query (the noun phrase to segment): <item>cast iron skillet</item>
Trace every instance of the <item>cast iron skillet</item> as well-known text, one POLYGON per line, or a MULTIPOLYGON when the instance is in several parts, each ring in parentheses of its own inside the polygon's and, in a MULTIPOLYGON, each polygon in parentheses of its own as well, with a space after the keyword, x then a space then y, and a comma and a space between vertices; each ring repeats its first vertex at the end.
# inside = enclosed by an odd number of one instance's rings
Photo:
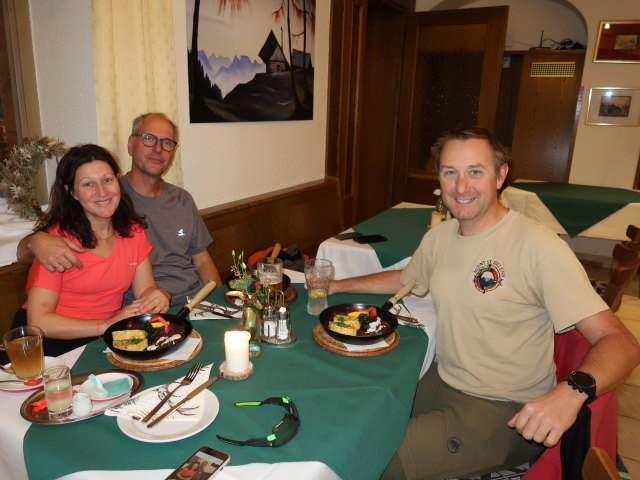
POLYGON ((370 309, 372 305, 360 303, 344 304, 340 304, 329 307, 320 313, 319 320, 326 332, 341 341, 360 342, 378 338, 391 334, 397 327, 398 321, 395 315, 389 311, 397 302, 411 291, 416 284, 415 280, 410 280, 392 297, 380 307, 375 307, 377 315, 381 320, 382 324, 382 329, 377 332, 370 333, 366 333, 366 329, 362 330, 358 330, 357 335, 352 335, 336 332, 329 328, 329 322, 338 314, 346 314, 356 311, 370 309))
POLYGON ((329 307, 320 313, 319 320, 327 333, 341 341, 366 340, 376 339, 387 335, 391 333, 397 328, 398 322, 396 316, 392 313, 379 307, 375 307, 377 312, 377 316, 381 319, 383 328, 377 332, 368 334, 361 330, 357 331, 357 335, 352 335, 335 332, 329 328, 329 324, 335 315, 341 314, 345 315, 351 312, 362 310, 367 310, 372 305, 360 303, 354 303, 350 304, 340 304, 329 307))
POLYGON ((189 312, 215 288, 216 283, 210 280, 194 297, 190 302, 186 305, 176 314, 146 314, 130 317, 115 323, 106 329, 103 335, 103 338, 108 347, 115 353, 120 356, 137 360, 146 360, 158 358, 164 355, 174 349, 190 336, 193 328, 191 322, 186 318, 189 312), (174 344, 154 350, 132 351, 118 349, 113 346, 113 332, 122 330, 139 329, 142 322, 147 322, 156 315, 160 316, 165 320, 175 325, 183 326, 184 330, 181 334, 181 338, 174 344))

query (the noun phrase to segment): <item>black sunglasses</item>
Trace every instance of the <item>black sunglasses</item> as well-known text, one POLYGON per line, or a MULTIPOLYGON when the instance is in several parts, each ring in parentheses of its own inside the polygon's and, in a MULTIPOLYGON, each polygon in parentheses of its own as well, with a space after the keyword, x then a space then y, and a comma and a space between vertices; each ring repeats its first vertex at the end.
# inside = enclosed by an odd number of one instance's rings
POLYGON ((278 447, 283 445, 290 441, 296 434, 300 426, 300 422, 297 409, 291 398, 287 396, 281 397, 271 397, 261 401, 235 402, 235 406, 259 406, 267 404, 279 405, 285 408, 287 412, 284 416, 272 429, 272 433, 265 437, 252 438, 244 441, 234 440, 219 435, 215 435, 222 441, 234 445, 264 447, 278 447))

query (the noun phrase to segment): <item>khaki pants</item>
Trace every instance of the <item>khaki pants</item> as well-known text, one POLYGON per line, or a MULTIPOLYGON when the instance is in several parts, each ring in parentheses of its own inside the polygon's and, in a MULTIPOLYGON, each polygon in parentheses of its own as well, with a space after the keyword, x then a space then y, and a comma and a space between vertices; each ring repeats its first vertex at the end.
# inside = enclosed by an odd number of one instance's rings
POLYGON ((519 465, 534 458, 545 449, 542 445, 527 441, 514 430, 505 425, 523 405, 515 402, 492 401, 468 395, 449 387, 437 374, 437 364, 434 364, 419 383, 413 406, 412 416, 399 449, 382 476, 383 480, 437 480, 455 477, 469 477, 519 465))

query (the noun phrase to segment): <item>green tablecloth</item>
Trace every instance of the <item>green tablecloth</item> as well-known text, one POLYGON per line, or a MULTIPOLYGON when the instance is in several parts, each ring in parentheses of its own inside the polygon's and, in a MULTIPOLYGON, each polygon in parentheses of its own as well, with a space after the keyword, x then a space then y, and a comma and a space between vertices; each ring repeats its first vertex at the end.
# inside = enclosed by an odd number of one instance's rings
POLYGON ((630 203, 640 203, 640 192, 625 189, 550 182, 514 182, 512 187, 532 192, 537 195, 571 237, 574 237, 630 203))
POLYGON ((353 227, 354 230, 365 235, 380 234, 388 238, 388 241, 369 244, 374 249, 383 268, 387 268, 412 255, 426 232, 431 220, 431 213, 434 208, 391 208, 353 227))
MULTIPOLYGON (((253 360, 255 372, 247 380, 236 382, 223 379, 210 387, 222 404, 219 415, 209 427, 194 436, 176 442, 156 444, 140 442, 126 436, 118 428, 115 417, 101 415, 81 422, 59 425, 30 425, 24 440, 24 454, 30 480, 51 479, 74 472, 89 470, 130 470, 174 468, 201 445, 208 445, 231 454, 230 466, 258 462, 320 461, 328 465, 343 479, 377 479, 400 443, 409 417, 417 380, 426 350, 427 338, 421 330, 404 327, 399 328, 401 339, 397 348, 381 356, 362 358, 344 357, 324 350, 315 343, 311 333, 318 319, 306 313, 306 296, 301 286, 296 285, 301 297, 290 307, 293 326, 299 340, 287 347, 263 346, 263 355, 253 360), (258 400, 285 394, 290 395, 298 407, 302 426, 294 440, 278 449, 232 446, 217 440, 216 433, 239 439, 266 435, 284 413, 283 409, 270 406, 240 409, 232 405, 235 401, 258 400)), ((231 320, 199 320, 192 323, 204 339, 204 345, 196 360, 205 363, 215 362, 215 370, 224 358, 223 334, 225 330, 235 328, 238 322, 231 320)), ((103 353, 105 345, 100 339, 88 345, 73 368, 73 374, 113 368, 103 353)), ((158 372, 143 372, 146 388, 168 382, 185 374, 191 362, 158 372)), ((341 295, 330 296, 330 305, 358 301, 380 304, 388 298, 381 295, 341 295)), ((222 292, 216 291, 208 299, 223 304, 222 292)))

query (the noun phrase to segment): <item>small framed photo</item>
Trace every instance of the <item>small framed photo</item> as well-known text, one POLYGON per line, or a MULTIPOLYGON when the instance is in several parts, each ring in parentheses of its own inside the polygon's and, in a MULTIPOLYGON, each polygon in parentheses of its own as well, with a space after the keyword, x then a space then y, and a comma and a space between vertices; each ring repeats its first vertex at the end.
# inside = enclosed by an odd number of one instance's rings
POLYGON ((589 95, 586 124, 591 125, 637 126, 640 126, 640 89, 620 88, 612 87, 610 88, 591 88, 589 95))
POLYGON ((640 20, 636 21, 601 21, 599 31, 598 38, 595 50, 594 62, 611 63, 640 63, 640 20))

